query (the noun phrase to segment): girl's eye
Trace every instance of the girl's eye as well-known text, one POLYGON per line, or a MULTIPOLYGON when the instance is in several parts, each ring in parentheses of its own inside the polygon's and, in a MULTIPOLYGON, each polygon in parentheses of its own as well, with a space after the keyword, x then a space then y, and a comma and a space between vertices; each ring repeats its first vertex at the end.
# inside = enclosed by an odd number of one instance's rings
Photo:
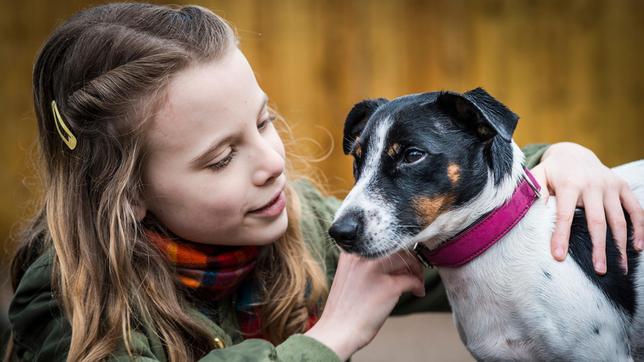
POLYGON ((406 164, 412 164, 418 162, 423 159, 426 155, 427 154, 423 151, 416 148, 408 148, 404 153, 402 158, 402 162, 406 164))
POLYGON ((258 129, 261 130, 265 129, 268 125, 270 123, 274 121, 276 117, 274 115, 270 115, 270 116, 261 121, 257 126, 258 129))
POLYGON ((212 170, 217 170, 222 169, 228 165, 233 158, 234 155, 236 151, 233 148, 223 159, 207 166, 207 168, 214 169, 212 170))

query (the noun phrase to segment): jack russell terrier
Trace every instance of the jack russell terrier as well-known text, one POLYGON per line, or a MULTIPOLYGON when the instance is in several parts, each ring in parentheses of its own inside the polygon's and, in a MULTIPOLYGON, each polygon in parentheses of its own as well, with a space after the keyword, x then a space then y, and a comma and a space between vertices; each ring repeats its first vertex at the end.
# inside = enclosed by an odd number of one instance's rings
MULTIPOLYGON (((412 249, 425 265, 436 266, 445 286, 459 335, 469 351, 477 360, 490 361, 527 360, 550 361, 644 361, 644 271, 642 265, 644 254, 635 253, 632 244, 632 226, 628 227, 628 274, 624 275, 618 263, 619 253, 609 229, 607 233, 607 275, 597 276, 592 265, 592 245, 583 211, 575 211, 569 244, 569 256, 561 263, 552 258, 549 245, 555 223, 556 209, 554 200, 540 200, 539 185, 523 165, 524 155, 511 138, 519 118, 480 87, 465 93, 435 92, 404 96, 390 101, 383 99, 366 100, 355 105, 348 115, 344 127, 344 153, 353 155, 355 184, 337 212, 329 233, 344 250, 368 257, 384 256, 402 249, 412 249)), ((630 184, 640 203, 644 203, 644 161, 638 161, 615 169, 630 184)))

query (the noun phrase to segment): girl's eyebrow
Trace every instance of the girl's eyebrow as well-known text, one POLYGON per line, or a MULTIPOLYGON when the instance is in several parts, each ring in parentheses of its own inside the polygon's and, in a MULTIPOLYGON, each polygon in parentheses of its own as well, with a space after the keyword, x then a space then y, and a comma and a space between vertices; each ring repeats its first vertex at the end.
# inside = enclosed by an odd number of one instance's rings
MULTIPOLYGON (((198 166, 204 163, 210 159, 215 151, 220 147, 220 145, 234 138, 234 135, 230 135, 220 140, 215 140, 205 151, 191 161, 190 160, 190 165, 194 167, 198 166)), ((268 103, 268 98, 266 94, 263 94, 263 100, 260 107, 257 115, 257 119, 261 118, 261 116, 268 103)))

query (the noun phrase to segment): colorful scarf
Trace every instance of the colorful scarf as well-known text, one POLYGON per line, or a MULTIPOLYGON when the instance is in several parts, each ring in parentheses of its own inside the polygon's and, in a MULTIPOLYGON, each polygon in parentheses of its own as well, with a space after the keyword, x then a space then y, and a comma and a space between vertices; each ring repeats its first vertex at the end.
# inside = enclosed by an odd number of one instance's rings
MULTIPOLYGON (((176 276, 179 283, 188 289, 198 292, 200 296, 206 296, 210 300, 217 301, 235 294, 236 300, 235 309, 240 330, 245 339, 252 338, 258 338, 267 339, 261 332, 262 323, 260 317, 258 286, 255 278, 250 277, 256 265, 261 249, 257 246, 219 246, 192 242, 176 237, 172 238, 164 236, 160 233, 148 229, 145 234, 166 256, 169 261, 176 269, 176 276)), ((306 330, 313 326, 319 317, 317 309, 309 312, 306 330)))

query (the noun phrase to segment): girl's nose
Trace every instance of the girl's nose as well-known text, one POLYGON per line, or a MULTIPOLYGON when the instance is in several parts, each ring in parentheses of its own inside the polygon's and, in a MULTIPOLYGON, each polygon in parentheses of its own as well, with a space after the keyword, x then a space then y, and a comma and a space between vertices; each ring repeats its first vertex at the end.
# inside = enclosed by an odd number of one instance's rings
POLYGON ((283 157, 279 152, 266 142, 265 146, 260 149, 258 149, 256 161, 256 169, 253 176, 253 182, 258 186, 262 186, 272 181, 284 172, 285 165, 285 161, 283 157))

